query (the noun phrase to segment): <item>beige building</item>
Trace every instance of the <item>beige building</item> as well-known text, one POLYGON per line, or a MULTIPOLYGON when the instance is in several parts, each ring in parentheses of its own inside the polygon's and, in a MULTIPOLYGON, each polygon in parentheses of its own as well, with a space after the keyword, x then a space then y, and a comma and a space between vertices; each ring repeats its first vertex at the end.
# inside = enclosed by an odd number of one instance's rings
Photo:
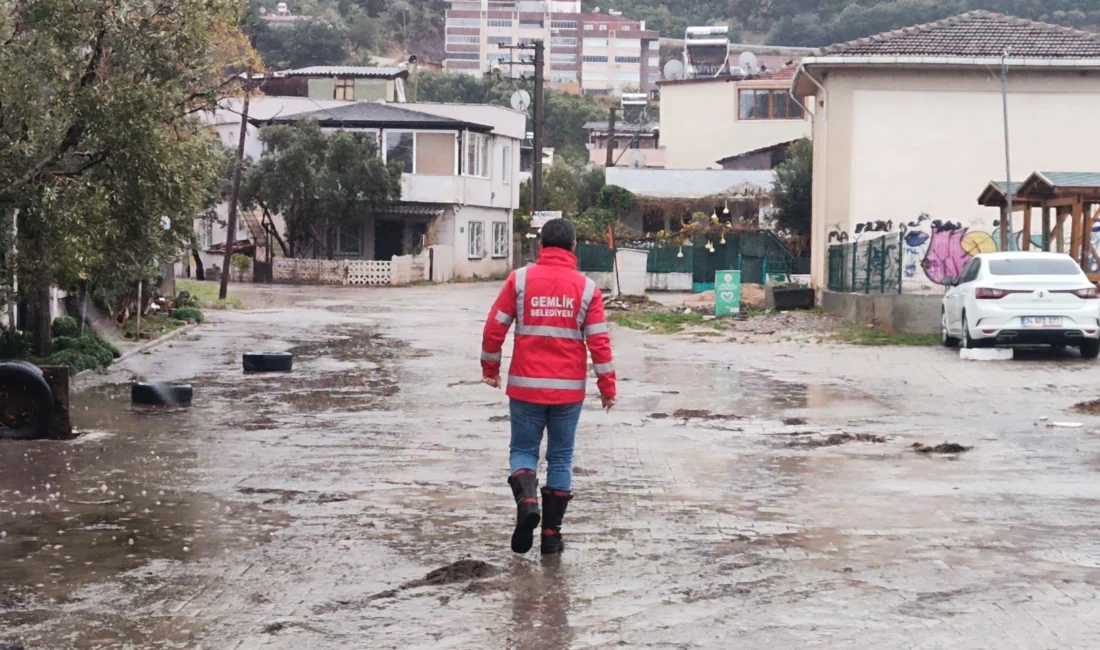
POLYGON ((790 96, 790 80, 794 67, 762 74, 745 76, 726 76, 659 81, 661 100, 660 123, 661 144, 664 150, 664 166, 668 169, 721 169, 720 160, 733 156, 809 136, 811 132, 811 124, 801 105, 790 96))
MULTIPOLYGON (((952 269, 963 267, 973 254, 997 250, 997 210, 978 206, 976 197, 991 180, 1005 180, 1005 149, 1000 70, 1003 53, 1011 47, 1008 63, 1008 111, 1013 181, 1018 181, 1038 169, 1100 172, 1100 129, 1096 129, 1096 101, 1100 99, 1100 35, 980 11, 829 47, 803 60, 793 81, 793 93, 812 105, 814 154, 812 281, 816 288, 827 287, 828 245, 902 232, 902 291, 937 293, 952 269)), ((1020 224, 1014 223, 1009 249, 1018 248, 1020 224)))

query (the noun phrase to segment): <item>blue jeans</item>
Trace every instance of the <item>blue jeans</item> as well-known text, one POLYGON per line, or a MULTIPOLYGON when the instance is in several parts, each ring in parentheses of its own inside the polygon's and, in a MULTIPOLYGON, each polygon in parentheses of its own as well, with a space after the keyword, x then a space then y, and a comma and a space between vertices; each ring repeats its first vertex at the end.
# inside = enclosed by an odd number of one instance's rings
POLYGON ((510 399, 511 440, 510 447, 510 472, 513 473, 521 469, 537 470, 539 451, 544 431, 549 431, 546 456, 548 468, 545 486, 551 489, 569 492, 571 487, 575 434, 582 407, 582 402, 563 405, 544 405, 510 399))

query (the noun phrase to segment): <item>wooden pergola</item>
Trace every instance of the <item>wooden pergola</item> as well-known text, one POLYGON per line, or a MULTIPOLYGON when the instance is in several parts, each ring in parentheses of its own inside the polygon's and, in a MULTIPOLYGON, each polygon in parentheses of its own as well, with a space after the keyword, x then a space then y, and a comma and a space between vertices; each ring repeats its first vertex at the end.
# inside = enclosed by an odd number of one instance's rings
MULTIPOLYGON (((1091 236, 1094 224, 1100 216, 1100 173, 1080 172, 1033 172, 1023 183, 1013 183, 1012 214, 1022 213, 1020 250, 1027 251, 1032 249, 1032 212, 1037 208, 1041 210, 1041 250, 1068 253, 1087 273, 1090 266, 1090 259, 1100 262, 1100 252, 1093 246, 1091 236), (1066 239, 1067 228, 1069 234, 1068 251, 1066 239)), ((977 200, 980 205, 999 208, 1001 213, 999 229, 1001 251, 1008 250, 1010 236, 1006 184, 1002 182, 990 182, 977 200)), ((1100 282, 1100 274, 1089 274, 1090 281, 1100 282)))

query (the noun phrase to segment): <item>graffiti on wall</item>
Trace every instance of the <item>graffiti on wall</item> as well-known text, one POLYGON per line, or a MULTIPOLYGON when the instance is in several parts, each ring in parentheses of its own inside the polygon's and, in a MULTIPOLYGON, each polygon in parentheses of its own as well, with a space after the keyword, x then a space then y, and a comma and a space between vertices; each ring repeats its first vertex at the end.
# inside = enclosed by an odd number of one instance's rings
MULTIPOLYGON (((947 220, 933 219, 930 215, 921 213, 915 220, 898 222, 896 229, 902 233, 902 275, 908 286, 919 289, 931 289, 933 285, 946 286, 948 279, 957 278, 972 258, 980 254, 1000 251, 999 231, 986 232, 981 222, 968 225, 947 220)), ((869 221, 857 224, 852 235, 840 229, 838 224, 830 230, 829 243, 855 241, 870 233, 895 232, 895 224, 891 221, 869 221)), ((1010 232, 1007 251, 1022 250, 1023 231, 1010 232)), ((1100 251, 1100 225, 1093 230, 1091 237, 1094 247, 1100 251)), ((1031 235, 1032 248, 1041 248, 1042 235, 1031 235)), ((1090 272, 1100 272, 1100 261, 1090 258, 1090 272)), ((999 222, 993 222, 993 229, 999 228, 999 222)))

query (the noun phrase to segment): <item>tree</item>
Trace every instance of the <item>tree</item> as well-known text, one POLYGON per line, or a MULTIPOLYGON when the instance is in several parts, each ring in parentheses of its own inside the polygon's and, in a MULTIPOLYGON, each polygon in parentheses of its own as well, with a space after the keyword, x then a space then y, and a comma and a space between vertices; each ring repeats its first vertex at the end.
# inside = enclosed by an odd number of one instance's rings
POLYGON ((811 232, 812 216, 813 146, 811 140, 803 138, 791 146, 786 161, 775 168, 775 182, 773 190, 773 200, 777 211, 776 218, 780 228, 785 229, 800 237, 809 237, 811 232))
MULTIPOLYGON (((125 295, 125 287, 156 274, 154 261, 169 262, 190 242, 193 218, 217 184, 219 147, 193 116, 231 90, 235 78, 225 71, 259 63, 239 28, 240 8, 236 0, 38 0, 32 3, 10 3, 0 17, 0 34, 7 40, 0 53, 0 202, 18 215, 17 272, 22 296, 43 299, 51 285, 69 288, 77 283, 110 286, 114 295, 125 295)), ((37 353, 49 352, 49 320, 40 312, 36 334, 37 353)))
POLYGON ((264 154, 250 170, 242 185, 241 205, 257 205, 268 217, 280 213, 284 219, 291 256, 300 255, 303 249, 312 246, 330 259, 334 254, 332 233, 340 226, 355 223, 374 211, 400 198, 402 167, 395 161, 388 165, 382 161, 373 138, 361 138, 343 131, 325 135, 315 122, 303 122, 296 126, 273 126, 261 130, 261 138, 267 146, 264 154))

